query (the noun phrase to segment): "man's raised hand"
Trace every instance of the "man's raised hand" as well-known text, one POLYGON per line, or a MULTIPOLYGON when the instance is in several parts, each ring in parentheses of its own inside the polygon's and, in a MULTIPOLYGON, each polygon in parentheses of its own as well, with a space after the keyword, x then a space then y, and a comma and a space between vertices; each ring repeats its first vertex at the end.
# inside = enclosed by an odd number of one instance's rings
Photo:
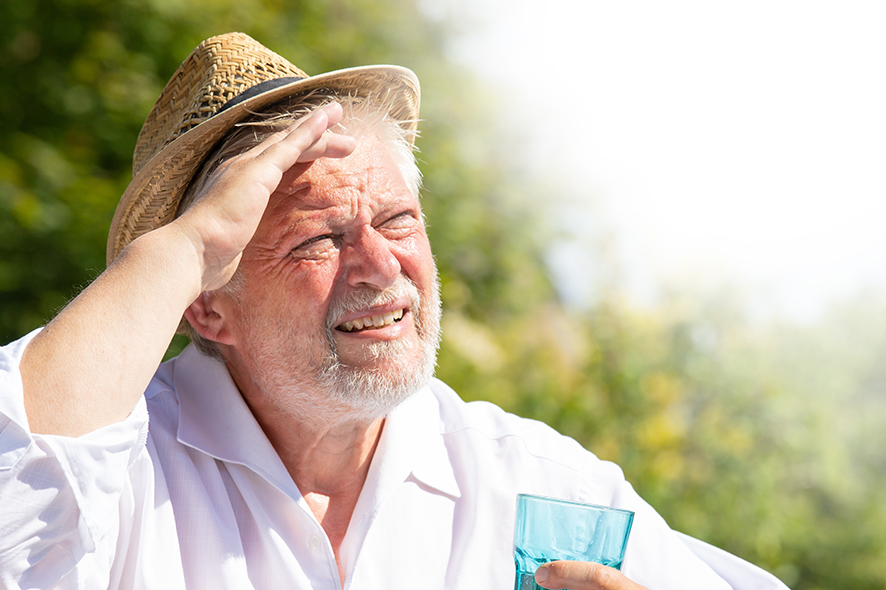
POLYGON ((273 134, 253 148, 224 162, 212 175, 192 205, 172 224, 180 229, 192 243, 202 264, 202 290, 216 290, 228 281, 236 269, 242 252, 254 234, 268 203, 269 197, 277 188, 285 172, 298 163, 305 163, 324 157, 344 158, 354 150, 356 143, 352 137, 327 131, 341 120, 342 108, 338 103, 330 103, 296 122, 286 129, 273 134))

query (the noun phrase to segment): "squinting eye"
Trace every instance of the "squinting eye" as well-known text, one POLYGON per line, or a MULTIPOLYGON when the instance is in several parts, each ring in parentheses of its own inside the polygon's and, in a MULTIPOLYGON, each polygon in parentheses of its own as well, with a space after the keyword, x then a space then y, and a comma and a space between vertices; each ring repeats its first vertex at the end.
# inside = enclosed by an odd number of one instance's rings
POLYGON ((404 211, 381 224, 381 227, 391 229, 401 229, 413 227, 417 221, 412 211, 404 211))
POLYGON ((331 234, 325 234, 327 235, 322 235, 311 238, 303 242, 294 248, 293 247, 293 251, 299 250, 313 245, 324 240, 330 240, 335 238, 335 236, 331 234))
POLYGON ((329 257, 336 249, 340 241, 340 236, 333 234, 327 234, 314 237, 307 240, 292 249, 291 254, 294 258, 301 260, 322 259, 329 257))

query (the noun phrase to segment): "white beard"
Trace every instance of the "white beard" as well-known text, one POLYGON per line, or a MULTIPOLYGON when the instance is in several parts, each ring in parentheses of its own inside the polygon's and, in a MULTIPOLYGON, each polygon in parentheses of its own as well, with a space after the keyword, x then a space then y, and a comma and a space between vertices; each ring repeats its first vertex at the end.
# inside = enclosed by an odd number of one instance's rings
POLYGON ((238 305, 243 325, 249 326, 251 346, 251 375, 254 382, 279 411, 319 425, 330 426, 346 423, 370 423, 385 416, 404 400, 425 386, 433 376, 440 339, 441 304, 437 279, 429 292, 420 293, 412 281, 401 275, 392 287, 384 291, 366 288, 352 292, 342 299, 331 302, 324 335, 314 334, 307 338, 304 334, 295 334, 292 326, 281 326, 275 321, 259 317, 245 305, 238 305), (358 368, 342 363, 337 352, 333 332, 343 314, 391 302, 406 297, 411 300, 410 310, 420 342, 398 340, 367 345, 369 355, 376 361, 371 369, 358 368), (307 342, 310 350, 317 350, 321 340, 326 353, 322 358, 308 359, 301 356, 292 358, 305 348, 298 345, 307 342))

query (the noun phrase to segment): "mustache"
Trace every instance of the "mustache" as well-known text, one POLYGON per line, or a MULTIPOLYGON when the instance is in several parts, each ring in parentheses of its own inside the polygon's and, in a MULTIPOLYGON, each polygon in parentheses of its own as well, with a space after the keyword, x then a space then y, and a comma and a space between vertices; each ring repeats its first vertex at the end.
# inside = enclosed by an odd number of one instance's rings
POLYGON ((330 331, 340 324, 343 316, 350 313, 368 309, 372 307, 387 305, 399 300, 408 299, 410 303, 410 310, 418 317, 421 304, 420 292, 414 283, 404 275, 400 275, 393 285, 382 291, 368 287, 358 288, 334 300, 330 304, 326 319, 326 330, 330 331))

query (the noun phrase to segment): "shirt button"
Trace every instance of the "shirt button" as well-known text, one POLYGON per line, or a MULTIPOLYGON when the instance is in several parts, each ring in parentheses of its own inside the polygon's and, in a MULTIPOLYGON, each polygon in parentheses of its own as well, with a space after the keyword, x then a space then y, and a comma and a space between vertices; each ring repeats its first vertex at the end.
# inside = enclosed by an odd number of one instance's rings
POLYGON ((307 539, 307 544, 309 549, 314 550, 318 549, 320 546, 320 538, 316 535, 310 535, 307 539))

